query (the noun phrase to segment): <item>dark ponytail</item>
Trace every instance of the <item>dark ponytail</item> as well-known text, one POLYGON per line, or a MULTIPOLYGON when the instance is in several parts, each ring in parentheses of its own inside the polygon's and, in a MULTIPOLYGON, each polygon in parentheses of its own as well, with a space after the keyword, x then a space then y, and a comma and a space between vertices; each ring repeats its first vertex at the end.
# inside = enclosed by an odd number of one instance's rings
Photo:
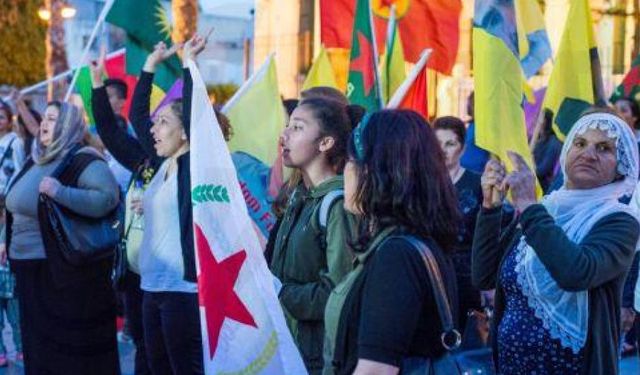
POLYGON ((334 144, 332 148, 326 152, 326 157, 328 162, 338 173, 342 173, 346 162, 347 144, 353 127, 350 116, 348 112, 348 107, 334 100, 330 100, 319 98, 310 98, 303 101, 300 105, 305 107, 310 110, 313 116, 317 121, 320 127, 320 135, 324 137, 328 136, 334 138, 334 144))

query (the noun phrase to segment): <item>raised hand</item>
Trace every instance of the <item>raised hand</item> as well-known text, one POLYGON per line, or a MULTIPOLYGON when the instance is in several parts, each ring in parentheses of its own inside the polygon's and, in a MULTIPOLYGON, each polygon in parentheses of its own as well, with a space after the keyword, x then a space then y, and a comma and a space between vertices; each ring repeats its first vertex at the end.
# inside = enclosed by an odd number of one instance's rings
POLYGON ((157 65, 162 62, 174 55, 181 46, 182 45, 178 43, 174 44, 171 48, 167 48, 166 44, 164 42, 160 42, 155 45, 154 50, 147 58, 144 66, 143 70, 147 72, 154 72, 157 65))
POLYGON ((537 203, 536 194, 536 176, 528 166, 522 156, 509 150, 507 153, 514 166, 514 170, 504 179, 502 189, 511 193, 511 199, 518 212, 522 212, 531 205, 537 203))
POLYGON ((184 44, 183 51, 183 60, 186 65, 187 60, 194 59, 200 53, 204 50, 207 42, 206 38, 196 33, 191 39, 184 44))
POLYGON ((9 100, 10 100, 14 103, 18 104, 19 102, 23 102, 23 97, 19 90, 15 87, 11 89, 9 93, 9 100))
POLYGON ((105 73, 106 47, 102 45, 100 52, 99 59, 91 61, 89 65, 90 73, 93 86, 95 88, 103 86, 103 77, 105 73))
POLYGON ((504 195, 504 191, 502 190, 502 186, 506 173, 505 165, 500 161, 492 158, 487 163, 481 179, 481 184, 483 195, 483 207, 488 209, 501 206, 504 195))

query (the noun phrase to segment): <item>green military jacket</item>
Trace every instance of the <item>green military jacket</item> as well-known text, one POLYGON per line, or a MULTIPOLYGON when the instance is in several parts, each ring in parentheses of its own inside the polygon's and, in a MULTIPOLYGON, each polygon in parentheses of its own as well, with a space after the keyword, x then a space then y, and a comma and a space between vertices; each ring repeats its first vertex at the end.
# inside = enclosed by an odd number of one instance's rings
POLYGON ((277 234, 271 266, 272 272, 283 284, 279 297, 294 339, 311 374, 320 373, 323 365, 322 360, 324 328, 323 324, 325 305, 332 290, 352 268, 353 254, 348 245, 355 227, 355 219, 343 209, 343 197, 335 200, 329 209, 325 231, 319 226, 319 211, 323 197, 332 191, 343 188, 343 180, 341 176, 336 176, 309 190, 300 185, 293 193, 277 234))

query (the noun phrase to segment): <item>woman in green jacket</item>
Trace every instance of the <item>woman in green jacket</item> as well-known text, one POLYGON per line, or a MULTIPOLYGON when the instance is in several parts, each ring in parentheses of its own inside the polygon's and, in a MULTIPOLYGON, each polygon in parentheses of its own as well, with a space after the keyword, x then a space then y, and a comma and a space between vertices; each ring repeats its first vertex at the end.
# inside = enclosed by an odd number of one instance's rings
POLYGON ((640 231, 637 212, 619 200, 635 191, 638 173, 638 152, 634 134, 621 118, 604 110, 596 110, 583 115, 573 126, 565 141, 560 159, 565 182, 563 187, 543 198, 540 204, 536 204, 535 177, 520 155, 510 153, 515 170, 506 176, 503 165, 495 161, 489 162, 482 177, 483 206, 477 222, 472 253, 472 280, 477 287, 486 290, 496 288, 493 341, 494 355, 499 373, 507 375, 526 373, 551 374, 617 374, 620 333, 620 312, 622 288, 633 258, 640 231), (500 228, 500 195, 508 190, 519 215, 508 228, 500 228))
POLYGON ((343 208, 343 180, 341 174, 345 164, 346 146, 351 128, 351 122, 345 106, 335 101, 317 98, 304 100, 293 112, 288 125, 281 135, 283 161, 287 167, 299 169, 303 182, 293 192, 277 234, 271 266, 272 271, 282 284, 279 296, 295 341, 301 353, 308 371, 313 375, 322 371, 322 349, 324 329, 323 321, 325 305, 330 292, 350 270, 353 257, 348 247, 352 225, 352 221, 343 208))

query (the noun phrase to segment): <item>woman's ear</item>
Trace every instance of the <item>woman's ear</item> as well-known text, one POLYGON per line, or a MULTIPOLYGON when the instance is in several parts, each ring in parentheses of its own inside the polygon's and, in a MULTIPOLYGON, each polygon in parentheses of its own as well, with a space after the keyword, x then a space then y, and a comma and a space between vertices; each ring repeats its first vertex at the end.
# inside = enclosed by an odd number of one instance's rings
POLYGON ((335 139, 333 137, 329 136, 325 136, 320 140, 319 145, 319 151, 321 152, 325 152, 329 150, 333 147, 335 143, 335 139))
POLYGON ((181 135, 181 140, 185 141, 187 140, 187 136, 185 131, 183 129, 181 135))

